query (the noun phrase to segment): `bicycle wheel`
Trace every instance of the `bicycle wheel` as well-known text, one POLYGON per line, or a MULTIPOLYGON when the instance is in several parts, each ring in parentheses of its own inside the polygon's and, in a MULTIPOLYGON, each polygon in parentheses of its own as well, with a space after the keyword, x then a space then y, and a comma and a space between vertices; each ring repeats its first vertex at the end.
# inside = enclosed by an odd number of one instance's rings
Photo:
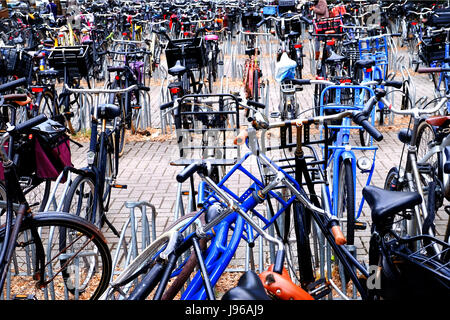
POLYGON ((114 147, 113 142, 111 136, 106 138, 103 143, 107 144, 104 146, 100 145, 100 150, 104 150, 103 154, 97 155, 97 167, 99 168, 99 172, 104 174, 103 196, 102 198, 104 211, 108 212, 111 195, 111 190, 113 185, 115 181, 116 173, 116 162, 114 156, 114 147))
POLYGON ((44 210, 50 195, 51 187, 51 179, 41 179, 34 176, 31 177, 20 177, 24 181, 26 180, 23 178, 30 179, 28 185, 22 187, 26 198, 31 207, 38 208, 39 213, 44 210))
MULTIPOLYGON (((113 104, 120 106, 121 106, 121 115, 118 119, 117 117, 114 121, 116 127, 117 125, 119 132, 118 131, 119 136, 118 143, 115 147, 118 148, 119 157, 121 157, 124 153, 124 147, 126 140, 126 117, 125 100, 121 98, 121 96, 117 94, 110 94, 108 103, 113 104)), ((116 85, 111 87, 111 89, 115 89, 117 87, 116 85)))
POLYGON ((57 106, 55 106, 55 101, 53 93, 50 91, 45 91, 42 96, 37 106, 38 114, 45 114, 48 118, 52 118, 57 115, 59 114, 59 110, 57 106))
POLYGON ((337 215, 341 222, 341 228, 345 235, 347 239, 347 245, 354 245, 354 237, 355 229, 354 231, 355 219, 355 201, 353 173, 352 164, 350 160, 344 160, 340 162, 339 172, 338 191, 337 215))
POLYGON ((255 69, 253 75, 253 98, 252 96, 253 101, 254 101, 258 102, 260 97, 259 93, 260 83, 259 74, 259 70, 257 69, 255 69))
MULTIPOLYGON (((16 247, 9 267, 9 271, 1 297, 3 299, 13 299, 24 296, 40 300, 98 299, 106 288, 111 274, 111 256, 105 238, 99 230, 85 220, 70 214, 59 212, 46 212, 36 214, 21 226, 16 247)), ((4 227, 0 232, 0 245, 3 245, 4 233, 4 227)))
MULTIPOLYGON (((94 221, 93 213, 94 207, 94 200, 95 184, 91 177, 83 176, 77 176, 72 182, 68 191, 65 197, 63 208, 64 212, 70 213, 85 219, 88 221, 94 221)), ((102 226, 102 222, 98 213, 99 209, 97 204, 97 213, 95 219, 95 225, 100 227, 102 226)))
MULTIPOLYGON (((192 220, 191 219, 198 213, 190 213, 180 218, 170 226, 153 242, 132 261, 121 272, 117 278, 110 282, 110 286, 102 296, 100 300, 120 300, 127 299, 133 290, 152 269, 156 264, 156 259, 161 251, 166 247, 172 233, 179 230, 192 220)), ((193 269, 185 271, 189 276, 193 269)))
POLYGON ((291 215, 286 216, 283 241, 286 248, 287 263, 292 279, 296 279, 299 284, 304 288, 306 288, 308 284, 313 282, 314 280, 312 257, 309 236, 309 232, 310 228, 307 223, 306 215, 304 206, 297 201, 294 201, 291 212, 291 215))

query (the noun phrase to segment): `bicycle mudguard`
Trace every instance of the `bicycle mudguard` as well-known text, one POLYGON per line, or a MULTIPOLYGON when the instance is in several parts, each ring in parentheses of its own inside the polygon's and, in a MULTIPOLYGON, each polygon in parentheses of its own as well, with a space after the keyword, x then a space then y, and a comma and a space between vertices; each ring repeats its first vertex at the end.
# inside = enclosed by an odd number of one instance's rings
POLYGON ((259 276, 264 285, 265 289, 277 297, 283 300, 315 300, 310 294, 300 287, 294 284, 289 276, 288 272, 284 267, 281 275, 273 271, 274 265, 271 265, 267 271, 262 272, 259 276))

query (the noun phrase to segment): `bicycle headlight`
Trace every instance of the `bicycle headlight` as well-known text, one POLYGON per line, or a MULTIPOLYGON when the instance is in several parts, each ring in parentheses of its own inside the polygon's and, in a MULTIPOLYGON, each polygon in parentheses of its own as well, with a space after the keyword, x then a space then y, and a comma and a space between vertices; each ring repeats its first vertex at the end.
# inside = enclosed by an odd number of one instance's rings
POLYGON ((359 158, 358 157, 357 163, 357 167, 361 170, 363 171, 370 170, 370 169, 372 165, 372 161, 367 157, 363 156, 359 158))

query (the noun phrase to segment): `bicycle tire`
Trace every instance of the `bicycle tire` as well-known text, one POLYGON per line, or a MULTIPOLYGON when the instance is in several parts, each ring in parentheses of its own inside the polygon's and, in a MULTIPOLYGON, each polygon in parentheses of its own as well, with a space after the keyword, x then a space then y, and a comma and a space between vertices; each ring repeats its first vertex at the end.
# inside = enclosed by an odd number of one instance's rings
MULTIPOLYGON (((306 224, 305 210, 304 205, 295 200, 291 211, 292 211, 293 222, 292 227, 294 230, 295 239, 291 239, 291 235, 286 235, 285 240, 288 240, 287 244, 289 252, 288 257, 290 256, 289 260, 293 261, 295 259, 297 263, 297 270, 293 270, 302 287, 306 289, 308 284, 313 282, 314 278, 311 249, 308 231, 310 229, 306 224), (296 257, 292 255, 294 249, 296 257), (292 243, 296 248, 291 248, 292 243), (299 278, 297 275, 298 271, 299 278)), ((284 230, 291 232, 291 228, 284 230)))
MULTIPOLYGON (((152 268, 154 261, 153 259, 155 254, 165 246, 168 240, 167 237, 171 232, 180 229, 194 217, 198 213, 194 212, 189 214, 184 215, 169 226, 165 230, 161 235, 146 248, 132 261, 128 265, 111 284, 110 286, 100 299, 105 300, 114 300, 119 297, 120 294, 129 294, 132 292, 127 292, 130 288, 122 289, 135 280, 139 281, 138 277, 143 276, 152 268), (115 286, 121 287, 121 293, 115 290, 115 286)), ((189 272, 188 276, 192 273, 193 269, 189 272)), ((123 296, 120 298, 128 298, 123 296)))
POLYGON ((258 102, 260 97, 259 96, 259 90, 260 86, 259 81, 259 70, 256 68, 253 72, 253 84, 252 82, 253 90, 253 98, 252 96, 253 101, 258 102))
MULTIPOLYGON (((80 217, 61 212, 45 212, 34 214, 32 219, 26 220, 21 226, 17 245, 13 254, 13 260, 10 265, 10 272, 2 294, 3 299, 13 299, 15 294, 26 295, 33 295, 37 299, 97 299, 106 288, 112 271, 111 266, 112 261, 106 240, 100 230, 80 217), (34 278, 40 274, 36 265, 32 266, 35 260, 39 260, 36 254, 36 246, 41 242, 32 236, 39 227, 39 237, 42 242, 42 247, 45 251, 45 265, 41 263, 40 268, 45 267, 45 285, 34 278), (72 287, 71 289, 66 286, 68 279, 77 279, 83 281, 83 288, 72 287), (69 242, 68 238, 74 241, 69 242)), ((4 237, 4 227, 0 232, 0 243, 4 237)))
POLYGON ((344 160, 340 162, 339 172, 339 179, 338 202, 336 205, 338 206, 338 218, 346 220, 345 229, 341 223, 341 227, 347 239, 347 245, 354 245, 354 237, 355 231, 354 227, 355 223, 355 201, 353 173, 352 164, 350 160, 344 160))
POLYGON ((38 114, 45 114, 48 118, 52 118, 59 114, 59 108, 56 106, 55 108, 55 101, 53 93, 50 91, 44 91, 42 95, 42 97, 37 106, 38 114))
MULTIPOLYGON (((94 221, 93 216, 94 197, 95 183, 91 177, 85 176, 77 176, 71 183, 70 187, 65 197, 63 208, 63 212, 70 213, 85 219, 90 222, 94 221)), ((100 218, 99 213, 95 218, 95 225, 101 228, 103 223, 100 218)), ((98 206, 97 204, 97 212, 98 210, 98 206)))

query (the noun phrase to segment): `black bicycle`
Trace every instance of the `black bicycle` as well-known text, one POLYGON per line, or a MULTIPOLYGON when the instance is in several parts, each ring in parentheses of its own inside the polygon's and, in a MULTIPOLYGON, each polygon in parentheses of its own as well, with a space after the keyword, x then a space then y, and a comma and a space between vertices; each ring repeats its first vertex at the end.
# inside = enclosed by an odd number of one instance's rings
MULTIPOLYGON (((36 125, 44 123, 47 119, 45 115, 40 115, 15 126, 9 126, 6 132, 0 137, 0 157, 4 170, 6 201, 0 202, 5 222, 0 229, 0 294, 2 299, 96 299, 105 289, 111 275, 111 256, 105 239, 99 229, 87 221, 74 215, 61 212, 52 212, 32 213, 19 182, 15 163, 10 159, 3 147, 6 141, 14 141, 22 135, 34 134, 36 125)), ((5 91, 14 90, 16 83, 2 85, 1 90, 5 91)), ((26 99, 26 95, 18 95, 15 99, 26 99)), ((0 97, 4 104, 4 97, 0 97)))

